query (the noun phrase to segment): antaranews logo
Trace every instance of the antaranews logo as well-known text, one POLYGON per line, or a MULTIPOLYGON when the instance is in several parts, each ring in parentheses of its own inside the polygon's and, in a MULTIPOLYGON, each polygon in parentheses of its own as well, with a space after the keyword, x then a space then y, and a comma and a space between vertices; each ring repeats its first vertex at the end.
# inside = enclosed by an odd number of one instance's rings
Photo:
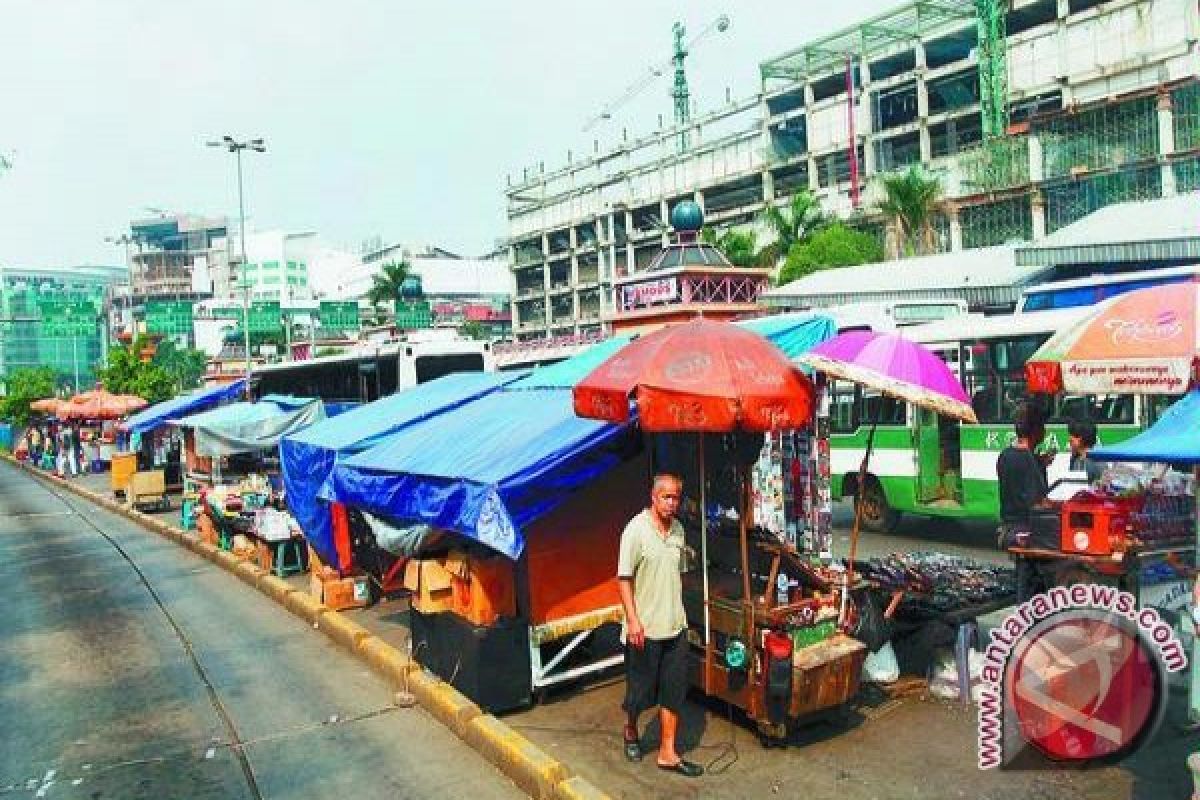
POLYGON ((979 765, 982 770, 1008 766, 1030 746, 1052 760, 1074 762, 1119 759, 1135 751, 1154 734, 1166 710, 1167 673, 1181 671, 1188 665, 1184 649, 1171 626, 1152 608, 1138 608, 1134 595, 1108 586, 1078 584, 1068 587, 1056 587, 1019 605, 992 634, 986 650, 979 707, 979 765))

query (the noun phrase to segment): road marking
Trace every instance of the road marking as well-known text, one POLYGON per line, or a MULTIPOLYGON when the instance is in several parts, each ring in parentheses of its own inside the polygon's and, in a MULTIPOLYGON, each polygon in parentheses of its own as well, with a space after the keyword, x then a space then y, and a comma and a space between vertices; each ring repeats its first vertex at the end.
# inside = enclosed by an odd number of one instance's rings
POLYGON ((54 512, 24 512, 7 515, 9 519, 20 518, 34 518, 53 517, 72 516, 77 515, 77 511, 58 511, 54 512))

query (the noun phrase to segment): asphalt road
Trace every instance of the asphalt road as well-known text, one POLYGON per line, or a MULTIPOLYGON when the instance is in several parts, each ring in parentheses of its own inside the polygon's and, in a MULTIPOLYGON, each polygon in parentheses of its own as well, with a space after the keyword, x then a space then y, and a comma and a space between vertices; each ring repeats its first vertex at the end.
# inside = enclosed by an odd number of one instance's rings
POLYGON ((266 598, 204 560, 70 494, 58 494, 9 464, 0 465, 0 797, 111 798, 322 798, 521 797, 516 787, 419 708, 396 708, 388 687, 352 658, 266 598))

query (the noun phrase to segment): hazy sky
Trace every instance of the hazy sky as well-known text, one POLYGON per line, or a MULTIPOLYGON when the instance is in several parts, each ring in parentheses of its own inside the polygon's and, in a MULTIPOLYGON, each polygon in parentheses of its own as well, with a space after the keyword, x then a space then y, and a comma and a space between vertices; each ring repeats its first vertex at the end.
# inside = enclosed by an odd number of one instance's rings
POLYGON ((700 43, 689 60, 689 81, 701 111, 722 102, 727 85, 739 97, 757 90, 759 61, 897 4, 895 0, 850 0, 841 3, 692 0, 681 2, 547 0, 407 3, 394 0, 205 0, 0 0, 0 152, 14 163, 0 178, 0 264, 45 265, 122 262, 123 252, 102 240, 128 230, 128 221, 153 209, 236 214, 234 158, 203 143, 226 134, 267 139, 268 153, 245 155, 246 199, 250 229, 318 230, 329 243, 351 247, 372 234, 390 241, 435 244, 470 255, 483 252, 507 232, 503 191, 507 174, 544 159, 547 169, 563 165, 568 149, 589 150, 593 136, 614 143, 624 123, 633 135, 654 128, 659 113, 671 119, 670 72, 606 127, 584 134, 583 124, 650 68, 670 58, 672 21, 683 20, 692 36, 723 12, 731 15, 731 28, 700 43))

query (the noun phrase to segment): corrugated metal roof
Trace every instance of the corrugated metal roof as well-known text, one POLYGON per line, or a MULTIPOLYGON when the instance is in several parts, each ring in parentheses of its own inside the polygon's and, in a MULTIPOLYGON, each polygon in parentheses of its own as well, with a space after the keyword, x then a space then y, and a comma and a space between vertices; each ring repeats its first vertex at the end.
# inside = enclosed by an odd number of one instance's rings
POLYGON ((1100 209, 1061 229, 1035 245, 1017 247, 1016 260, 1018 265, 1042 267, 1075 264, 1190 259, 1200 259, 1200 191, 1144 201, 1114 204, 1100 209))
POLYGON ((768 305, 783 307, 826 307, 849 303, 903 300, 962 299, 972 305, 989 305, 1015 302, 1019 298, 1021 290, 1040 276, 1040 271, 1016 265, 1013 246, 986 247, 858 266, 823 270, 791 283, 764 292, 762 299, 768 305))

